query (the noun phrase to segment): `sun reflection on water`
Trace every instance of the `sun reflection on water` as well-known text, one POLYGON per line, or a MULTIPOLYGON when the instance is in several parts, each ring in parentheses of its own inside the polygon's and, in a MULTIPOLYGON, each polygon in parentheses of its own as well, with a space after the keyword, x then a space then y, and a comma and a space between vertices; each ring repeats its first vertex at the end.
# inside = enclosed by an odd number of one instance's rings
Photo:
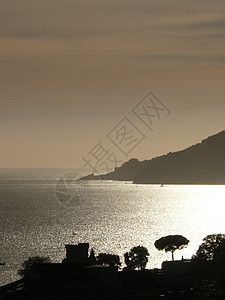
POLYGON ((55 197, 55 184, 49 183, 43 183, 36 185, 32 183, 3 185, 1 187, 0 196, 2 220, 2 246, 1 255, 7 263, 4 273, 5 282, 12 278, 10 274, 14 273, 14 278, 16 279, 16 271, 21 263, 29 256, 36 255, 50 256, 53 261, 59 262, 65 257, 65 244, 70 243, 89 242, 96 252, 108 252, 118 254, 123 262, 123 254, 134 246, 141 245, 147 247, 150 254, 148 268, 160 267, 163 260, 171 260, 171 255, 157 250, 154 246, 154 242, 162 236, 174 234, 181 234, 190 240, 188 248, 175 252, 175 259, 186 258, 191 258, 206 235, 216 233, 225 233, 225 186, 187 185, 165 185, 161 187, 157 185, 135 185, 131 183, 117 182, 105 183, 93 183, 82 189, 82 200, 79 206, 62 206, 55 197), (70 234, 76 231, 76 235, 70 234))

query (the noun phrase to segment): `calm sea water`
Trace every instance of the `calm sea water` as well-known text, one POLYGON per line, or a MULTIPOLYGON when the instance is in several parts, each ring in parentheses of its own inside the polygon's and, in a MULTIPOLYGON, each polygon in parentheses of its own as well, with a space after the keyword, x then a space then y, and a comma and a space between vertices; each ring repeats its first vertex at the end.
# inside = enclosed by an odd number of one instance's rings
POLYGON ((85 182, 76 183, 71 180, 77 178, 80 170, 8 170, 0 169, 0 261, 6 262, 6 266, 0 266, 0 284, 8 283, 18 278, 17 272, 22 262, 30 256, 40 255, 49 256, 55 262, 60 262, 65 256, 65 244, 69 243, 90 242, 90 247, 95 249, 96 254, 100 252, 108 252, 120 255, 123 262, 123 254, 133 246, 142 245, 148 248, 150 254, 148 268, 160 267, 163 260, 171 259, 170 255, 156 250, 154 246, 154 241, 163 236, 171 234, 181 234, 190 240, 189 246, 184 250, 175 252, 175 258, 190 258, 196 251, 204 236, 214 233, 225 233, 225 186, 175 185, 170 185, 162 187, 158 185, 135 185, 129 182, 85 182), (67 181, 63 181, 65 173, 67 181))

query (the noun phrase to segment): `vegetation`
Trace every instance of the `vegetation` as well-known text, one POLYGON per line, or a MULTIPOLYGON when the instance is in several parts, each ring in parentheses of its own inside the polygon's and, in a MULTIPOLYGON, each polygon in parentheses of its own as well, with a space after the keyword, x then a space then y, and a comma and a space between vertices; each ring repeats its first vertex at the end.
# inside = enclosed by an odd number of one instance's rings
POLYGON ((97 257, 97 264, 103 265, 114 266, 119 266, 121 265, 120 258, 118 255, 105 253, 100 253, 97 257))
POLYGON ((48 257, 42 257, 36 256, 34 257, 30 257, 22 263, 22 267, 19 271, 18 269, 18 275, 22 276, 20 277, 25 277, 29 272, 32 268, 34 264, 38 264, 51 263, 51 259, 48 257))
POLYGON ((155 247, 159 250, 163 250, 166 252, 171 252, 172 254, 172 259, 174 262, 174 253, 176 250, 180 250, 184 248, 188 245, 189 242, 190 241, 181 235, 169 235, 164 237, 163 237, 155 241, 155 247))
POLYGON ((208 235, 203 239, 203 243, 199 247, 196 253, 192 258, 192 268, 195 273, 196 274, 201 277, 208 277, 212 278, 220 277, 222 273, 224 277, 225 261, 225 234, 211 234, 213 235, 208 235))
POLYGON ((199 248, 196 253, 192 258, 193 260, 197 260, 212 261, 218 264, 222 264, 225 265, 225 234, 211 234, 213 235, 208 235, 203 239, 203 243, 199 246, 199 248))
POLYGON ((149 254, 147 248, 146 248, 142 246, 135 246, 137 247, 133 247, 130 251, 125 253, 124 256, 125 260, 125 264, 127 265, 126 269, 129 270, 134 270, 136 269, 141 270, 145 269, 146 265, 147 265, 148 259, 149 254))
MULTIPOLYGON (((216 274, 218 274, 218 270, 222 271, 225 270, 225 234, 213 234, 205 237, 202 244, 199 247, 196 253, 192 258, 192 268, 198 271, 199 269, 203 274, 205 269, 207 273, 213 273, 216 269, 216 274)), ((124 256, 126 266, 125 269, 130 270, 144 270, 147 264, 149 255, 148 249, 141 245, 133 247, 129 252, 125 252, 124 256)), ((172 260, 174 260, 174 251, 184 249, 190 241, 181 235, 168 235, 155 241, 154 245, 159 250, 163 250, 166 252, 171 252, 172 256, 172 260)), ((121 266, 120 258, 117 254, 101 253, 96 257, 93 249, 91 249, 89 257, 89 263, 92 265, 96 265, 121 266)), ((19 275, 23 277, 30 271, 34 264, 50 263, 51 259, 47 257, 34 256, 36 257, 30 257, 22 263, 22 268, 18 272, 19 275)))
POLYGON ((93 248, 92 248, 90 252, 89 258, 87 259, 89 259, 89 263, 92 265, 96 265, 97 261, 93 248))

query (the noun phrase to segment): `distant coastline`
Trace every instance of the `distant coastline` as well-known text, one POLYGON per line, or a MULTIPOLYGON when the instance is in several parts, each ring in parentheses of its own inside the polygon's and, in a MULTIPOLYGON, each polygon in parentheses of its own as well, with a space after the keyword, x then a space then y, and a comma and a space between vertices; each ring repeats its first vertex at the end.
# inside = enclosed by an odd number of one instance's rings
POLYGON ((80 179, 83 180, 106 180, 131 181, 136 184, 176 184, 225 185, 225 130, 220 132, 203 140, 202 142, 177 152, 169 152, 168 154, 154 158, 149 160, 141 161, 135 158, 131 159, 113 171, 107 174, 98 175, 90 174, 80 179))

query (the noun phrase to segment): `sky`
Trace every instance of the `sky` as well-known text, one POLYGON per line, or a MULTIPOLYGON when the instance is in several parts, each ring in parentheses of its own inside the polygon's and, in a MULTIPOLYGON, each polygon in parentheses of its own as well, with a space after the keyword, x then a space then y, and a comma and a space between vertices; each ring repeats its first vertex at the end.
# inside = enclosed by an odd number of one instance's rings
POLYGON ((224 130, 225 94, 225 1, 221 0, 188 0, 103 0, 39 0, 1 1, 0 6, 0 132, 1 139, 0 156, 0 167, 5 168, 79 168, 96 166, 103 169, 103 162, 109 161, 112 168, 133 157, 143 160, 182 149, 196 143, 209 136, 224 130), (152 116, 150 127, 143 122, 143 114, 134 113, 134 107, 146 105, 144 98, 162 109, 157 111, 148 106, 148 111, 152 116), (150 92, 152 99, 144 97, 150 92), (121 135, 122 128, 127 134, 121 135))

